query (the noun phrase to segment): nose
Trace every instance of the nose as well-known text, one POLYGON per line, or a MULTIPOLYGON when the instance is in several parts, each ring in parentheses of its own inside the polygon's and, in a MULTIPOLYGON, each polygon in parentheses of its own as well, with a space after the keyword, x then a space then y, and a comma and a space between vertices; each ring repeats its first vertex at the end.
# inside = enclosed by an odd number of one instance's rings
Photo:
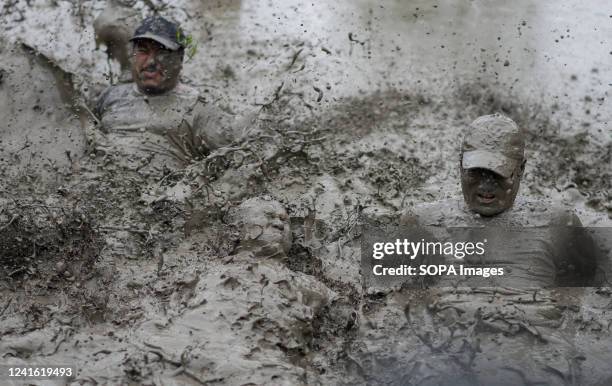
POLYGON ((494 192, 497 186, 496 183, 495 179, 488 177, 487 178, 483 178, 480 182, 478 186, 478 190, 482 192, 490 193, 494 192))
POLYGON ((145 66, 151 66, 156 65, 156 62, 155 55, 156 54, 152 53, 150 54, 149 54, 145 62, 145 66))

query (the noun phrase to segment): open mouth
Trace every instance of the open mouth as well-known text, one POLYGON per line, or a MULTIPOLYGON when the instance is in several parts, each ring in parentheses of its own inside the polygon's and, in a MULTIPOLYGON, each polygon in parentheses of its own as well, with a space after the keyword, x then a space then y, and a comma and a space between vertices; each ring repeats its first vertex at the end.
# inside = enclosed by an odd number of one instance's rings
POLYGON ((495 199, 495 195, 490 193, 478 193, 477 196, 479 202, 483 204, 488 204, 492 203, 495 199))
POLYGON ((154 70, 156 71, 143 71, 143 73, 144 77, 149 78, 153 78, 160 74, 160 71, 154 70))
POLYGON ((158 65, 152 66, 154 65, 150 65, 145 67, 141 69, 141 76, 144 78, 153 78, 164 75, 163 74, 163 69, 158 65))

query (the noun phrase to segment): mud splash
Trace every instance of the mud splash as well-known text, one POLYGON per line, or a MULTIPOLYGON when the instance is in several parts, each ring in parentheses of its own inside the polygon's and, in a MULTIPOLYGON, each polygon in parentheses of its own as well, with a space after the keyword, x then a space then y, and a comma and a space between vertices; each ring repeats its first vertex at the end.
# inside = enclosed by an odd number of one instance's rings
MULTIPOLYGON (((445 357, 432 351, 446 335, 434 336, 427 346, 411 328, 409 308, 427 301, 428 293, 396 291, 370 293, 362 288, 359 267, 359 214, 396 218, 398 212, 414 204, 446 198, 460 192, 457 171, 458 138, 462 128, 479 115, 502 111, 527 129, 530 136, 527 170, 519 195, 565 201, 577 207, 585 225, 610 224, 610 142, 599 139, 609 133, 594 112, 567 118, 564 108, 536 98, 531 88, 528 96, 508 91, 515 75, 505 74, 506 83, 493 79, 461 83, 451 79, 436 81, 438 74, 408 71, 396 63, 413 55, 414 47, 390 48, 379 43, 397 31, 384 29, 379 13, 385 11, 367 3, 358 22, 350 20, 330 39, 302 34, 302 28, 317 32, 312 21, 328 8, 309 11, 305 27, 266 21, 275 10, 280 18, 294 12, 291 4, 273 10, 245 1, 210 7, 197 2, 160 9, 190 25, 198 14, 205 19, 192 30, 204 41, 203 55, 186 64, 187 80, 215 104, 223 93, 229 107, 239 112, 252 102, 261 112, 253 136, 179 172, 145 177, 83 153, 82 126, 59 89, 42 86, 56 83, 58 69, 71 76, 73 92, 88 102, 121 71, 119 65, 94 47, 93 20, 104 11, 105 3, 96 1, 74 6, 69 3, 29 5, 19 2, 7 7, 8 28, 23 32, 24 42, 56 64, 50 68, 10 45, 2 50, 2 108, 15 122, 2 131, 4 160, 14 173, 1 188, 0 239, 8 241, 12 275, 1 279, 0 314, 0 358, 9 364, 74 363, 79 370, 75 384, 327 384, 400 383, 426 378, 445 357), (282 203, 288 213, 292 242, 287 256, 265 259, 239 254, 240 231, 233 225, 231 212, 250 197, 265 195, 282 203), (78 47, 66 45, 69 39, 44 40, 36 24, 51 16, 66 21, 61 33, 75 37, 78 47), (22 259, 29 256, 39 234, 46 234, 48 262, 39 265, 22 259), (64 211, 42 213, 12 205, 17 196, 37 205, 60 205, 64 211), (48 143, 27 143, 19 129, 30 128, 26 135, 44 133, 50 121, 61 130, 51 132, 48 143), (29 159, 44 163, 52 153, 58 160, 48 169, 53 183, 39 184, 40 167, 29 159), (60 262, 58 255, 84 246, 87 253, 60 262), (381 63, 390 70, 375 73, 366 70, 381 63), (25 73, 33 74, 32 88, 24 84, 25 73), (49 274, 54 279, 47 283, 34 274, 49 274), (83 239, 62 239, 61 231, 83 239), (105 241, 100 249, 94 248, 97 239, 105 241), (251 32, 238 32, 245 24, 251 32), (34 224, 20 219, 39 219, 34 224)), ((593 352, 580 362, 585 384, 605 383, 606 356, 610 292, 604 288, 560 296, 571 321, 563 330, 593 352)), ((438 11, 429 5, 410 10, 411 28, 423 34, 438 11)), ((550 363, 557 379, 578 379, 575 363, 550 363)), ((572 98, 578 99, 596 73, 578 77, 572 98)), ((163 2, 135 2, 136 11, 147 15, 163 2)), ((440 29, 432 40, 443 45, 450 30, 440 29)), ((480 3, 462 10, 471 18, 478 13, 480 3)), ((533 33, 518 20, 507 28, 533 33)), ((597 105, 598 90, 580 108, 597 105)), ((466 349, 459 363, 469 363, 472 352, 466 349)), ((319 34, 329 34, 329 27, 321 26, 319 34)), ((541 346, 543 357, 551 346, 541 346)), ((473 62, 471 50, 464 60, 473 62)))
MULTIPOLYGON (((418 301, 416 294, 364 294, 359 273, 358 215, 363 212, 396 213, 415 202, 430 201, 459 192, 455 167, 456 136, 483 108, 479 101, 484 99, 521 122, 538 120, 499 95, 475 94, 471 85, 470 97, 452 107, 432 96, 388 92, 344 100, 317 118, 288 123, 282 119, 259 121, 259 135, 221 151, 175 175, 144 177, 95 160, 81 162, 80 171, 59 188, 64 199, 88 203, 88 216, 107 241, 90 276, 76 278, 72 286, 84 289, 81 296, 57 302, 58 289, 49 285, 35 299, 18 289, 4 290, 5 298, 29 298, 29 308, 22 308, 7 300, 3 321, 3 355, 10 363, 61 362, 78 363, 78 382, 110 382, 193 383, 214 381, 230 385, 250 381, 297 384, 381 381, 370 376, 400 365, 426 348, 413 333, 394 331, 406 323, 404 307, 418 301), (227 215, 256 191, 283 202, 291 220, 292 246, 286 259, 269 261, 233 254, 240 237, 227 215), (193 193, 184 202, 167 193, 188 185, 193 193), (225 366, 217 360, 221 352, 232 360, 225 366), (383 355, 383 347, 394 347, 393 351, 383 355), (383 337, 396 336, 392 343, 383 337)), ((265 111, 266 115, 281 117, 295 110, 287 94, 265 111)), ((544 135, 556 132, 552 122, 543 120, 540 138, 536 149, 555 149, 555 141, 544 135)), ((531 177, 520 194, 545 195, 538 175, 531 177)), ((531 171, 554 170, 553 159, 535 157, 531 171)), ((581 196, 597 195, 598 190, 585 185, 567 187, 581 196)), ((23 185, 17 182, 5 192, 7 200, 23 185)), ((58 194, 43 188, 29 195, 58 194)), ((599 217, 607 212, 590 212, 589 216, 599 217)), ((610 173, 603 164, 600 173, 610 173)), ((600 302, 601 295, 589 294, 600 302)))

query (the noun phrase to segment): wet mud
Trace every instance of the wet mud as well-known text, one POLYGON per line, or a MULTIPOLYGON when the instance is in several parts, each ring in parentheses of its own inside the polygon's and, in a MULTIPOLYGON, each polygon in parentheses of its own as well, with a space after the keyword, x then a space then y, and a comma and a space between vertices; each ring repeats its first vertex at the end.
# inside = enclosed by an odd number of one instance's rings
MULTIPOLYGON (((242 385, 251 384, 446 384, 446 374, 463 374, 467 385, 499 379, 498 364, 503 361, 508 384, 558 383, 600 385, 608 383, 610 292, 608 288, 560 289, 547 295, 555 305, 548 327, 536 330, 508 315, 507 330, 480 323, 476 334, 461 324, 438 324, 430 315, 436 293, 396 288, 377 292, 362 286, 359 249, 360 215, 395 220, 409 206, 459 196, 458 157, 460 131, 477 116, 501 111, 527 130, 527 168, 518 195, 574 205, 585 226, 609 226, 612 209, 609 129, 598 118, 566 117, 563 104, 505 87, 504 79, 429 80, 411 79, 399 87, 363 72, 369 49, 376 50, 371 6, 359 23, 343 25, 348 29, 363 27, 342 40, 317 40, 317 35, 296 39, 290 27, 276 26, 283 39, 270 43, 270 31, 239 35, 239 23, 266 21, 269 15, 258 14, 247 1, 209 7, 193 1, 179 7, 154 1, 134 2, 131 7, 142 15, 161 10, 192 26, 201 43, 200 53, 184 67, 185 80, 211 101, 238 115, 245 111, 259 111, 251 135, 183 169, 152 176, 129 170, 89 151, 85 137, 93 122, 87 108, 107 83, 120 81, 122 50, 103 51, 111 38, 100 32, 97 51, 94 28, 125 2, 93 2, 80 5, 14 2, 4 8, 5 28, 0 56, 0 108, 6 119, 1 131, 0 244, 0 357, 5 364, 74 364, 79 372, 68 384, 242 385), (48 42, 35 35, 37 21, 51 15, 65 21, 64 31, 79 31, 76 48, 60 36, 48 42), (367 84, 350 87, 339 81, 342 67, 367 84), (11 31, 27 31, 18 43, 11 31), (533 354, 526 363, 524 348, 533 354)), ((379 61, 391 67, 391 59, 385 56, 379 61)), ((430 11, 417 10, 417 20, 430 11)))

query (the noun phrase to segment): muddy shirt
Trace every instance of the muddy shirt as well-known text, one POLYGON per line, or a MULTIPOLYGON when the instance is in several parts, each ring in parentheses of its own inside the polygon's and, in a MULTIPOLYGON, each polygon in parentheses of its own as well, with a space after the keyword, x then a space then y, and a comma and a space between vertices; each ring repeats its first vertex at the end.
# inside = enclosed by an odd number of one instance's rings
POLYGON ((133 82, 109 87, 101 95, 96 106, 96 113, 100 118, 100 135, 96 140, 97 148, 121 157, 128 168, 141 168, 144 164, 156 168, 180 168, 197 156, 202 156, 219 147, 230 143, 235 136, 231 118, 220 110, 202 102, 196 90, 185 85, 180 84, 166 94, 150 96, 139 91, 133 82))
POLYGON ((554 207, 547 202, 519 199, 511 209, 491 218, 482 217, 469 210, 462 199, 450 199, 445 201, 420 205, 408 211, 402 218, 403 224, 416 220, 419 225, 441 230, 436 236, 443 234, 443 227, 484 227, 485 235, 490 228, 492 233, 486 235, 492 245, 500 246, 499 250, 487 250, 486 263, 512 271, 511 282, 515 288, 509 288, 509 279, 504 280, 505 288, 490 287, 472 288, 468 279, 467 284, 458 283, 451 275, 450 280, 439 283, 439 288, 434 291, 435 302, 429 306, 430 311, 440 311, 447 316, 450 309, 456 318, 484 318, 492 324, 499 324, 501 331, 508 332, 531 326, 555 325, 560 322, 561 313, 557 311, 549 291, 541 288, 555 286, 558 272, 568 263, 587 266, 589 261, 580 262, 575 259, 581 254, 573 254, 570 238, 563 230, 565 226, 581 226, 580 221, 573 212, 554 207), (503 232, 503 228, 511 228, 517 232, 503 232))
MULTIPOLYGON (((415 221, 420 225, 432 229, 448 227, 466 228, 471 227, 480 229, 471 231, 466 229, 466 239, 469 239, 469 232, 473 232, 489 240, 490 244, 500 247, 495 250, 487 250, 487 263, 506 267, 510 269, 518 287, 549 287, 554 285, 557 273, 561 264, 565 264, 574 256, 565 256, 569 250, 562 243, 568 242, 562 226, 581 226, 580 221, 572 211, 557 208, 546 202, 521 199, 517 199, 513 207, 497 216, 483 217, 469 210, 462 199, 457 198, 438 202, 419 205, 408 211, 402 218, 402 222, 415 221)), ((471 258, 467 257, 465 261, 471 263, 471 258)))
POLYGON ((439 228, 442 234, 445 227, 485 227, 494 231, 499 238, 493 245, 501 245, 500 251, 487 250, 487 263, 513 270, 512 283, 516 282, 518 288, 509 288, 507 279, 505 287, 479 287, 460 284, 453 288, 443 280, 438 287, 427 290, 427 297, 421 302, 415 302, 410 305, 409 319, 412 323, 415 333, 425 344, 441 348, 439 355, 441 363, 448 364, 462 356, 465 366, 458 370, 449 369, 447 374, 441 369, 436 376, 454 379, 467 369, 475 384, 525 385, 540 382, 554 385, 554 376, 544 370, 545 366, 564 366, 567 358, 577 355, 578 347, 572 339, 565 339, 559 329, 571 317, 571 311, 563 306, 563 293, 556 289, 541 289, 555 285, 559 267, 571 246, 562 231, 562 225, 581 225, 573 212, 554 207, 547 202, 518 199, 510 210, 490 218, 480 217, 466 207, 462 198, 416 206, 402 217, 402 223, 429 225, 434 233, 439 228), (510 375, 521 373, 534 383, 512 378, 503 382, 498 381, 502 368, 510 375), (499 231, 504 228, 529 228, 513 235, 499 231))

